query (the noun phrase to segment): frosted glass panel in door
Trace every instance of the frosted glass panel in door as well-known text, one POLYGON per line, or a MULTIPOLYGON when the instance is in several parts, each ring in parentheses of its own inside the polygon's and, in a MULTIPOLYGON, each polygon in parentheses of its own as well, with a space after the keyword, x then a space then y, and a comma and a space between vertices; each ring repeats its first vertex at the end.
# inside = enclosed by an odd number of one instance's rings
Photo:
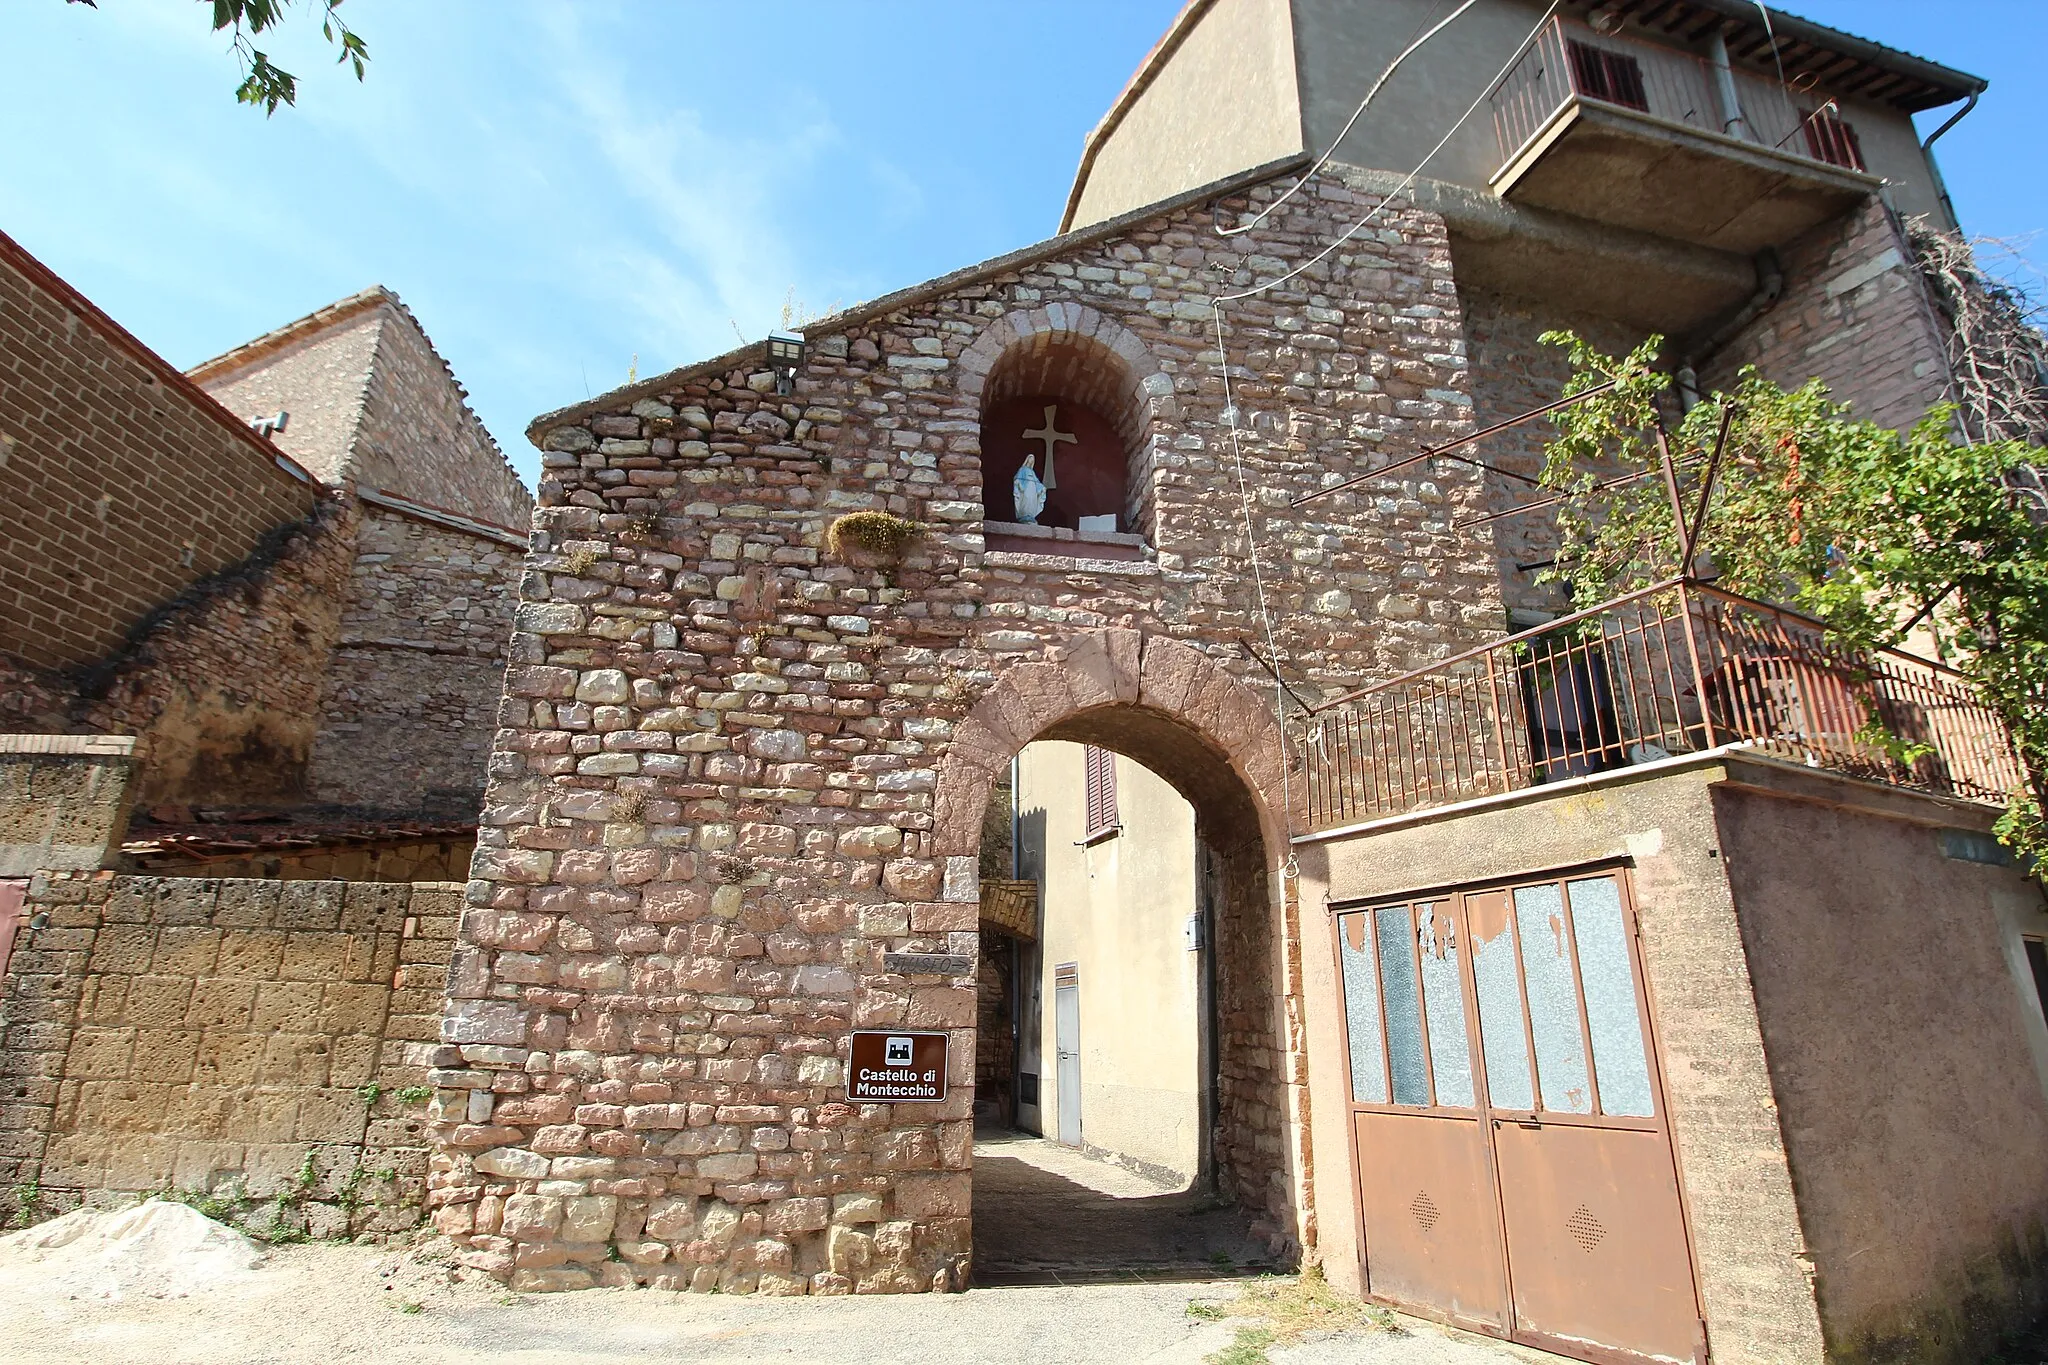
POLYGON ((1448 905, 1426 903, 1415 906, 1426 1022, 1438 1106, 1471 1107, 1475 1098, 1456 927, 1448 905))
POLYGON ((1387 1047, 1392 1079, 1392 1096, 1394 1104, 1424 1106, 1431 1104, 1416 974, 1416 935, 1407 905, 1375 910, 1382 996, 1385 1004, 1387 1047))
POLYGON ((1495 891, 1465 896, 1466 920, 1473 961, 1481 1035, 1490 1106, 1501 1109, 1534 1110, 1534 1090, 1515 960, 1515 944, 1509 921, 1507 892, 1495 891))
POLYGON ((1359 913, 1339 917, 1339 952, 1347 1020, 1353 1100, 1359 1103, 1387 1103, 1387 1081, 1383 1057, 1383 1041, 1377 971, 1372 949, 1369 914, 1359 913))
POLYGON ((1627 927, 1616 878, 1605 877, 1571 881, 1567 883, 1601 1110, 1610 1115, 1651 1117, 1654 1109, 1644 1038, 1627 941, 1627 927))
POLYGON ((1542 1109, 1587 1115, 1593 1111, 1589 1072, 1578 1011, 1577 988, 1561 887, 1555 883, 1516 889, 1513 893, 1516 923, 1523 958, 1542 1109))

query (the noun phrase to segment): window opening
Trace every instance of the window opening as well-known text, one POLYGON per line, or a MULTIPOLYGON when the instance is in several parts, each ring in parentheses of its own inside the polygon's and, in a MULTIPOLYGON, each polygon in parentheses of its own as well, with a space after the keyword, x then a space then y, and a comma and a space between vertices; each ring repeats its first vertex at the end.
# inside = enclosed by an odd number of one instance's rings
POLYGON ((2044 1022, 2048 1022, 2048 941, 2039 938, 2029 937, 2023 940, 2026 955, 2036 991, 2036 1005, 2043 1012, 2044 1022))
POLYGON ((1632 57, 1598 48, 1580 41, 1567 39, 1567 48, 1574 90, 1581 95, 1645 112, 1649 109, 1639 63, 1632 57))
POLYGON ((1116 786, 1115 757, 1111 751, 1088 744, 1084 749, 1085 823, 1084 842, 1115 833, 1119 827, 1116 786))

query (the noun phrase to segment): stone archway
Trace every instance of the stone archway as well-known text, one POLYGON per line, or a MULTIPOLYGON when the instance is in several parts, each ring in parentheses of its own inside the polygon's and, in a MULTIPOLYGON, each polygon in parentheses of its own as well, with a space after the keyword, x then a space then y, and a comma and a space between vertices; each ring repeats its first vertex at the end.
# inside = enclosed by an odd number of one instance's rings
POLYGON ((1214 1152, 1219 1186, 1254 1217, 1254 1232, 1279 1256, 1289 1256, 1313 1236, 1307 1170, 1305 1093, 1297 1086, 1300 1018, 1299 918, 1276 871, 1287 841, 1284 742, 1269 708, 1250 687, 1189 644, 1132 630, 1116 629, 1085 634, 1004 671, 958 726, 936 782, 933 853, 963 860, 978 853, 988 792, 1013 755, 1033 740, 1058 739, 1099 745, 1134 759, 1175 787, 1195 809, 1197 839, 1217 857, 1221 890, 1216 946, 1218 1020, 1214 1152))

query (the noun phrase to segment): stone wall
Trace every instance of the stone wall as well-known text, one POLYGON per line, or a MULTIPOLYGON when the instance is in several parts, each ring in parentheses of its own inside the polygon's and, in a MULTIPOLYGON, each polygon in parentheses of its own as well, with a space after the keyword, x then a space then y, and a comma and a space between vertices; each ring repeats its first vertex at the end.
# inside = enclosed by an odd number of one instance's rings
POLYGON ((316 1234, 400 1228, 418 1220, 426 1163, 420 1097, 397 1093, 426 1080, 460 895, 458 885, 174 879, 85 874, 45 874, 33 880, 23 914, 34 927, 21 930, 0 996, 0 1184, 38 1188, 50 1209, 117 1192, 174 1188, 241 1202, 285 1197, 316 1234))
MULTIPOLYGON (((466 1262, 535 1289, 627 1281, 796 1293, 958 1288, 967 1272, 975 1006, 972 976, 928 976, 901 953, 976 954, 978 843, 989 790, 1015 750, 1039 735, 1101 743, 1139 760, 1187 794, 1224 867, 1222 1176, 1281 1248, 1313 1237, 1299 997, 1299 930, 1277 868, 1289 807, 1268 692, 1237 643, 1260 631, 1208 298, 1302 264, 1362 215, 1369 196, 1326 184, 1239 239, 1216 238, 1207 202, 1192 198, 811 326, 810 359, 786 398, 751 355, 664 377, 535 424, 546 471, 443 1036, 464 1061, 437 1074, 436 1218, 466 1262), (983 382, 1008 352, 1079 338, 1127 367, 1147 406, 1137 472, 1153 486, 1156 542, 1141 561, 1107 562, 987 550, 982 543, 978 424, 983 382), (938 1106, 847 1105, 842 1064, 850 1027, 944 1028, 953 1036, 953 1096, 938 1106), (924 532, 900 564, 834 563, 822 549, 833 518, 862 509, 911 518, 924 532)), ((1431 471, 1289 513, 1287 498, 1350 474, 1370 454, 1403 452, 1468 430, 1472 409, 1442 223, 1399 209, 1294 282, 1231 309, 1226 326, 1245 465, 1282 666, 1305 687, 1338 687, 1466 645, 1501 621, 1491 541, 1448 529, 1482 494, 1462 471, 1431 471)))
POLYGON ((139 759, 132 737, 0 734, 0 877, 21 878, 40 870, 88 870, 112 866, 128 823, 139 759))
POLYGON ((510 468, 494 440, 466 404, 465 393, 412 314, 392 296, 366 390, 352 474, 361 483, 523 533, 533 512, 533 499, 510 468))
POLYGON ((320 715, 322 676, 335 638, 355 541, 356 506, 352 499, 324 495, 312 518, 276 533, 254 554, 231 569, 198 583, 154 612, 134 633, 128 646, 82 680, 70 706, 69 725, 82 731, 135 735, 148 749, 137 798, 143 804, 199 802, 222 805, 289 805, 304 798, 307 767, 320 715))
MULTIPOLYGON (((275 529, 302 521, 314 509, 314 489, 279 465, 265 442, 4 235, 0 235, 0 506, 9 509, 7 534, 0 541, 0 653, 27 670, 86 669, 117 653, 146 616, 197 583, 247 560, 275 529)), ((71 691, 56 681, 44 704, 71 691)))
MULTIPOLYGON (((1566 313, 1538 303, 1475 290, 1461 294, 1462 314, 1471 363, 1477 424, 1484 428, 1557 400, 1572 372, 1566 350, 1539 341, 1545 331, 1569 328, 1609 355, 1625 355, 1645 339, 1643 335, 1606 319, 1566 313)), ((1555 518, 1540 512, 1503 519, 1492 526, 1504 599, 1508 609, 1561 615, 1571 611, 1561 584, 1538 584, 1540 572, 1554 559, 1559 546, 1555 518)), ((1558 432, 1547 419, 1537 419, 1495 434, 1463 452, 1509 474, 1488 474, 1489 510, 1502 511, 1539 499, 1544 491, 1524 481, 1541 477, 1545 446, 1558 432)))
POLYGON ((331 658, 325 671, 307 784, 307 796, 318 803, 473 817, 481 802, 487 758, 503 683, 505 653, 522 559, 523 538, 489 536, 366 503, 357 531, 356 550, 331 658))

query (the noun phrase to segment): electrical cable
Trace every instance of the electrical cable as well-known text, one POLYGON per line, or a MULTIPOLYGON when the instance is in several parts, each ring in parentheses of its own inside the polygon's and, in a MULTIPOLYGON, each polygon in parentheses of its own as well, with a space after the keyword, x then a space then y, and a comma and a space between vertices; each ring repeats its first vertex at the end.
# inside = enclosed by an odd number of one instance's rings
MULTIPOLYGON (((1276 727, 1285 735, 1285 692, 1276 670, 1282 657, 1268 601, 1258 537, 1252 513, 1250 488, 1244 465, 1238 410, 1235 405, 1223 319, 1223 304, 1254 297, 1294 278, 1331 255, 1373 221, 1392 200, 1405 192, 1507 75, 1558 10, 1561 0, 1551 0, 1542 16, 1436 145, 1422 158, 1393 191, 1383 197, 1365 216, 1310 259, 1266 283, 1211 299, 1224 399, 1224 417, 1229 431, 1241 513, 1253 573, 1255 596, 1269 658, 1275 663, 1274 714, 1276 727)), ((1286 830, 1292 831, 1292 780, 1283 772, 1282 787, 1286 830)), ((1298 875, 1298 862, 1290 843, 1287 858, 1280 870, 1283 877, 1298 875)), ((1415 45, 1424 42, 1442 27, 1441 23, 1415 45)), ((1462 7, 1443 23, 1464 12, 1462 7)))
POLYGON ((1234 236, 1250 230, 1315 177, 1335 154, 1358 120, 1403 61, 1430 41, 1438 33, 1473 7, 1477 0, 1464 0, 1457 9, 1409 44, 1387 67, 1371 87, 1326 151, 1297 181, 1250 220, 1234 228, 1216 228, 1220 236, 1234 236))

